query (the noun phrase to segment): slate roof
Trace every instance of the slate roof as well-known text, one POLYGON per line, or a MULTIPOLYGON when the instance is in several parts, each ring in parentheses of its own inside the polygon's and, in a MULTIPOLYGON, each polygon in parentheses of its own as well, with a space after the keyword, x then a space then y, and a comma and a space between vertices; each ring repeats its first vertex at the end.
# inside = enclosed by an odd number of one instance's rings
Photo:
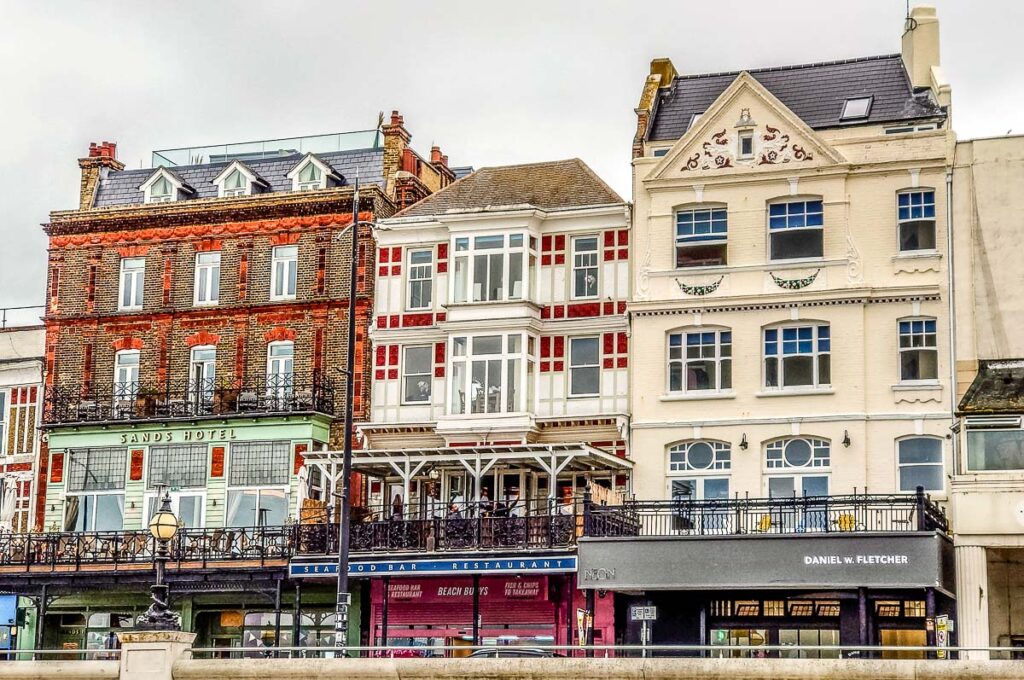
MULTIPOLYGON (((344 178, 343 184, 353 183, 357 169, 361 184, 376 184, 382 187, 386 184, 383 177, 383 149, 353 150, 316 154, 318 158, 344 178)), ((100 207, 143 203, 144 195, 138 188, 155 172, 155 168, 111 172, 100 182, 95 205, 100 207)), ((183 200, 191 200, 197 198, 217 198, 217 186, 212 182, 233 160, 222 162, 167 168, 184 182, 195 190, 195 194, 189 194, 183 200)), ((294 154, 288 156, 246 161, 246 165, 269 185, 262 193, 292 191, 292 181, 285 176, 306 154, 294 154)))
POLYGON ((421 216, 479 210, 490 208, 530 205, 541 209, 552 210, 625 203, 622 199, 581 160, 575 159, 519 165, 481 168, 401 212, 397 216, 421 216))
POLYGON ((1024 358, 1014 360, 980 361, 978 373, 959 404, 959 412, 968 414, 1024 413, 1024 358))
MULTIPOLYGON (((945 115, 941 108, 933 102, 927 92, 915 94, 899 54, 848 60, 752 70, 747 71, 769 91, 813 129, 906 121, 945 115), (845 99, 872 96, 873 100, 868 117, 845 123, 839 121, 845 99)), ((741 72, 730 72, 676 77, 670 87, 660 90, 648 139, 654 141, 678 139, 685 133, 693 115, 705 112, 741 72)))

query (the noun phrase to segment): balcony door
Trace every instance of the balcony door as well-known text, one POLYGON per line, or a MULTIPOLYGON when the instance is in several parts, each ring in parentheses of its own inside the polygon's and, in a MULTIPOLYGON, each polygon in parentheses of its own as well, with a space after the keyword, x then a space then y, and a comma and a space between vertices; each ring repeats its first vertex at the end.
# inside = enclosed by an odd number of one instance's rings
MULTIPOLYGON (((185 490, 168 492, 170 496, 172 510, 184 528, 202 528, 204 524, 204 512, 206 499, 204 490, 185 490)), ((160 504, 158 496, 154 493, 148 493, 146 497, 146 525, 159 508, 160 504)))
POLYGON ((128 402, 133 401, 138 392, 139 380, 140 352, 136 350, 118 351, 115 356, 114 383, 113 397, 116 405, 120 402, 128 402))
POLYGON ((272 342, 268 347, 267 380, 267 389, 268 395, 278 407, 283 407, 292 394, 294 369, 294 344, 290 341, 272 342))
POLYGON ((194 404, 197 411, 201 413, 210 411, 212 407, 216 369, 216 348, 211 346, 201 346, 192 348, 189 373, 189 400, 194 404))

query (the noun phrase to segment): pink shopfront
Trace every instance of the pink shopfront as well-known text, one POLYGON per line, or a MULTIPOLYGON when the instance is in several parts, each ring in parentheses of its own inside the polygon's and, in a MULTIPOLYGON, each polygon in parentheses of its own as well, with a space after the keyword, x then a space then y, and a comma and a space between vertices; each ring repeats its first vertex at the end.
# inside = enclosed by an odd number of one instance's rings
MULTIPOLYGON (((473 645, 475 632, 478 645, 579 645, 578 616, 586 610, 585 593, 576 589, 575 573, 562 574, 542 574, 415 577, 395 576, 371 579, 371 644, 397 646, 473 645), (479 617, 474 631, 474 613, 479 617)), ((614 610, 612 593, 604 597, 594 597, 594 644, 614 644, 614 610)))

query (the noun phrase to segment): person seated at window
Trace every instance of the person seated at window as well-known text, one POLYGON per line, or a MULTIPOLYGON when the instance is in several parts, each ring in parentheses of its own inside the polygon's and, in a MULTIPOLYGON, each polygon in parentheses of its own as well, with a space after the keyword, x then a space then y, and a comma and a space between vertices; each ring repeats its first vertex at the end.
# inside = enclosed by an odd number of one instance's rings
POLYGON ((481 495, 478 508, 478 513, 480 517, 490 517, 495 512, 495 504, 489 497, 489 490, 485 486, 481 491, 481 495))

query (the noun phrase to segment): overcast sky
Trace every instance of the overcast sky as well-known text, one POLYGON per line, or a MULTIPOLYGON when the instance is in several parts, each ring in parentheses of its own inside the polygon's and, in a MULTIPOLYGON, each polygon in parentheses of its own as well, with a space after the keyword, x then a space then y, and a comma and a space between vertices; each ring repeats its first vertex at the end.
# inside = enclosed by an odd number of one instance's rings
MULTIPOLYGON (((580 156, 628 200, 634 111, 650 59, 669 56, 682 74, 792 64, 898 52, 906 0, 807 1, 636 1, 392 2, 232 1, 116 2, 0 0, 0 120, 5 137, 0 162, 0 307, 43 303, 46 241, 40 227, 50 210, 76 208, 79 173, 76 161, 93 141, 117 141, 119 158, 130 168, 148 167, 151 150, 371 128, 379 111, 401 110, 420 154, 439 143, 453 165, 494 165, 580 156)), ((943 67, 953 89, 953 124, 961 138, 1024 132, 1024 84, 1019 33, 1024 22, 1024 1, 938 0, 943 67)))

